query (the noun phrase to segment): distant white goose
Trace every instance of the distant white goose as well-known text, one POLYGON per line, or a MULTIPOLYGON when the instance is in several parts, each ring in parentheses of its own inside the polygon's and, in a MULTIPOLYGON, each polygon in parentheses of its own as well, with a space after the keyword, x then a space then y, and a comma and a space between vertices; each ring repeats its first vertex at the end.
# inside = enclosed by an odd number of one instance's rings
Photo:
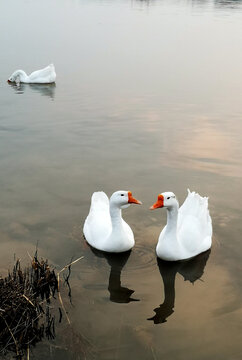
POLYGON ((174 193, 170 192, 165 192, 158 195, 158 200, 150 209, 152 210, 157 208, 164 207, 167 209, 167 224, 163 229, 160 234, 156 249, 156 253, 158 257, 164 260, 173 261, 188 259, 208 250, 211 246, 212 242, 212 223, 208 208, 208 198, 202 197, 197 193, 188 191, 188 195, 182 206, 179 209, 179 204, 174 193))
POLYGON ((108 252, 122 252, 130 250, 134 245, 134 236, 130 227, 122 218, 122 209, 126 208, 131 204, 141 204, 141 202, 133 197, 131 191, 118 191, 114 192, 109 200, 106 194, 102 192, 94 192, 92 196, 90 210, 83 227, 83 232, 87 242, 96 249, 108 252))
POLYGON ((30 83, 41 84, 54 83, 56 79, 56 75, 55 68, 53 64, 51 64, 46 67, 42 69, 32 72, 29 76, 22 70, 17 70, 12 74, 8 80, 8 82, 23 83, 30 83))

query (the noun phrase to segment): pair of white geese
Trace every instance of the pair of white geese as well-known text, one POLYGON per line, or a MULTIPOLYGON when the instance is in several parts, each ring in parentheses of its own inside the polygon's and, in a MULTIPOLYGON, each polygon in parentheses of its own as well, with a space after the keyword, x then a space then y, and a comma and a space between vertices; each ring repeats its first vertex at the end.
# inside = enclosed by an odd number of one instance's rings
MULTIPOLYGON (((212 223, 208 208, 208 197, 202 197, 197 193, 188 191, 188 196, 180 208, 174 192, 165 192, 158 195, 158 199, 150 208, 151 210, 164 207, 167 211, 167 224, 160 233, 156 249, 156 253, 159 258, 169 261, 175 261, 188 259, 193 257, 210 249, 212 242, 212 223)), ((83 227, 83 232, 87 242, 93 247, 101 251, 118 253, 130 250, 135 244, 133 232, 129 225, 122 219, 122 209, 126 208, 131 204, 141 204, 141 202, 133 197, 130 191, 115 191, 109 199, 105 193, 101 192, 94 192, 92 196, 90 210, 83 227)))

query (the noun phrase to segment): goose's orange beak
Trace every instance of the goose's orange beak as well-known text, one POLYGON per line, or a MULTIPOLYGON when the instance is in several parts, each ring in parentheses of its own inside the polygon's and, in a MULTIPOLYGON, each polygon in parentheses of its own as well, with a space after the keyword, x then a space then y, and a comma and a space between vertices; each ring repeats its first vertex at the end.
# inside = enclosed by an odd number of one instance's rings
POLYGON ((141 204, 142 204, 142 202, 138 200, 137 200, 132 196, 132 192, 130 191, 128 191, 128 203, 141 204))
POLYGON ((150 208, 150 210, 153 210, 157 208, 162 208, 164 205, 164 196, 160 194, 158 196, 157 202, 153 204, 150 208))

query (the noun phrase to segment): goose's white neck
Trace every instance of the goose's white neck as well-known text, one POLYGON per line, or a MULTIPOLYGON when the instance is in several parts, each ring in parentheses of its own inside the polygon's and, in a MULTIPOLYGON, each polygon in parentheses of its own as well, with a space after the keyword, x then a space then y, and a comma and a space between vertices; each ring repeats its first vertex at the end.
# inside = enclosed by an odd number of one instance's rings
POLYGON ((167 212, 167 223, 165 231, 165 238, 168 239, 169 243, 174 245, 178 241, 177 236, 177 229, 178 211, 178 206, 179 208, 178 202, 177 204, 166 208, 167 212))
POLYGON ((172 206, 174 207, 167 208, 167 227, 166 229, 170 232, 176 232, 177 228, 178 211, 178 207, 172 206))
POLYGON ((120 208, 115 204, 110 203, 110 214, 112 226, 112 229, 110 234, 106 241, 108 241, 106 242, 113 245, 109 246, 109 251, 119 252, 129 250, 134 244, 134 239, 129 238, 127 233, 124 228, 124 222, 122 218, 122 212, 120 208))
POLYGON ((110 214, 112 225, 112 233, 115 232, 122 232, 123 228, 122 221, 122 212, 120 208, 117 205, 110 203, 110 214))
POLYGON ((180 245, 178 240, 177 231, 178 209, 178 202, 177 205, 174 205, 168 208, 167 209, 167 224, 163 231, 161 233, 159 237, 159 240, 157 245, 156 250, 158 257, 161 257, 166 260, 175 260, 173 256, 174 252, 179 254, 180 250, 180 245))

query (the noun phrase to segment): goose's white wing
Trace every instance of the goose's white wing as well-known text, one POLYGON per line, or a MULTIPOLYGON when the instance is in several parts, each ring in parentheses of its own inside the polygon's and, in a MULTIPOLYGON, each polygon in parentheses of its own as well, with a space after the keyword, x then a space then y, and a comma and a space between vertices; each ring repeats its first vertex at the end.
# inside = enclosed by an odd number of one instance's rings
POLYGON ((40 70, 35 71, 30 74, 29 77, 30 82, 35 83, 50 83, 55 82, 56 78, 55 68, 53 64, 50 64, 50 65, 40 70))
POLYGON ((112 228, 111 220, 109 210, 109 200, 107 196, 104 192, 94 192, 92 196, 90 210, 84 224, 83 231, 85 237, 88 243, 92 246, 98 249, 102 249, 102 245, 104 240, 108 237, 111 232, 112 228))
POLYGON ((192 192, 188 189, 188 195, 183 204, 179 209, 178 216, 178 237, 184 248, 186 250, 192 253, 192 252, 196 250, 200 252, 204 251, 211 247, 212 228, 212 224, 211 219, 208 208, 208 197, 201 197, 198 193, 192 192))

